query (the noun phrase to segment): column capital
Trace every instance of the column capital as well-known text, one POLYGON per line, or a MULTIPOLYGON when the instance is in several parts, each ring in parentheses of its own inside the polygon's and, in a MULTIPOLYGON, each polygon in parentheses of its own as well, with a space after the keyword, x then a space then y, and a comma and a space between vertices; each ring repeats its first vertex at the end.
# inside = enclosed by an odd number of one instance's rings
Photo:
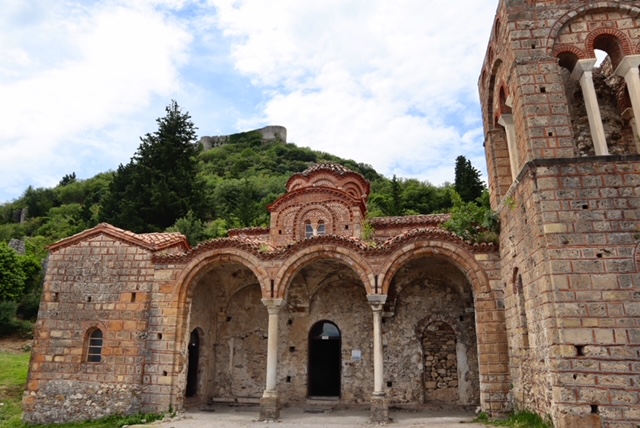
POLYGON ((261 299, 261 301, 267 308, 270 314, 273 313, 278 313, 283 305, 285 301, 284 299, 274 299, 268 298, 270 299, 261 299))
POLYGON ((614 74, 624 77, 629 71, 635 68, 637 73, 640 65, 640 55, 628 55, 623 58, 617 68, 615 69, 614 74))
POLYGON ((511 114, 501 114, 499 118, 498 119, 498 124, 506 128, 508 126, 514 125, 513 115, 511 114))
POLYGON ((387 297, 387 295, 367 295, 367 299, 369 303, 374 311, 381 311, 383 306, 386 301, 387 297))
POLYGON ((593 58, 591 59, 586 59, 578 60, 570 76, 576 80, 580 80, 584 73, 592 71, 598 59, 593 58))

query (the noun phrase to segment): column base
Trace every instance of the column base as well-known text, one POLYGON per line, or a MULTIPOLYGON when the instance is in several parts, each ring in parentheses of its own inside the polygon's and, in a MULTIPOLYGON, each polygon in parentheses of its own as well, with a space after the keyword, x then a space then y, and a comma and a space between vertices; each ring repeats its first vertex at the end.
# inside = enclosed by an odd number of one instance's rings
POLYGON ((280 401, 278 395, 271 396, 263 396, 260 401, 260 421, 277 420, 280 418, 280 401))
POLYGON ((389 401, 387 397, 378 395, 373 395, 371 399, 371 422, 376 423, 389 423, 389 401))

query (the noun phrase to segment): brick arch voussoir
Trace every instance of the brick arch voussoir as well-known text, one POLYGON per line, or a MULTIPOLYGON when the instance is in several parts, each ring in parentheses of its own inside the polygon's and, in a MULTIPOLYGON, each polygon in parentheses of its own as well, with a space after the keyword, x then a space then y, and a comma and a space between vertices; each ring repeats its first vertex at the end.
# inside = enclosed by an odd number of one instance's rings
POLYGON ((303 230, 302 233, 300 228, 303 223, 302 220, 308 213, 315 211, 319 211, 327 216, 331 226, 332 230, 326 232, 330 234, 335 233, 335 225, 337 220, 334 212, 327 207, 321 203, 314 203, 316 204, 311 204, 298 210, 295 214, 293 224, 299 225, 295 235, 298 239, 304 239, 305 235, 303 230))
POLYGON ((362 282, 368 295, 376 293, 372 286, 374 279, 373 271, 371 267, 364 257, 354 252, 351 248, 333 245, 324 245, 320 244, 315 246, 306 247, 298 252, 291 254, 278 271, 275 278, 275 298, 283 298, 287 295, 288 289, 293 278, 303 267, 316 261, 331 259, 340 261, 355 271, 362 282))
POLYGON ((590 32, 585 41, 586 51, 590 58, 595 58, 594 45, 595 39, 600 36, 604 35, 608 35, 614 37, 619 41, 620 45, 623 55, 630 55, 634 53, 631 43, 629 39, 626 34, 617 29, 608 27, 606 28, 599 28, 594 30, 590 32))
MULTIPOLYGON (((501 79, 499 84, 496 88, 496 92, 498 101, 498 106, 496 114, 497 114, 496 119, 500 117, 503 114, 511 114, 511 108, 506 105, 506 100, 509 96, 509 89, 505 82, 501 79), (500 98, 500 93, 503 89, 505 96, 505 106, 508 111, 503 111, 502 101, 500 98)), ((495 101, 495 95, 494 98, 495 101)))
POLYGON ((623 4, 611 1, 598 1, 580 6, 566 13, 556 21, 550 30, 547 39, 547 51, 550 55, 553 51, 555 43, 560 32, 564 26, 574 19, 590 12, 590 11, 606 9, 619 11, 621 13, 636 17, 640 15, 640 7, 623 4))
POLYGON ((179 305, 184 305, 190 292, 193 290, 193 284, 198 275, 207 270, 213 265, 219 263, 228 263, 230 262, 240 264, 251 270, 256 277, 264 295, 269 288, 270 281, 268 271, 261 265, 261 261, 254 255, 246 251, 235 249, 214 249, 203 252, 188 263, 183 270, 177 281, 180 287, 178 295, 178 299, 179 305))
POLYGON ((494 129, 497 117, 496 115, 500 113, 495 109, 496 90, 500 88, 499 82, 500 82, 498 74, 503 63, 502 58, 496 58, 491 64, 490 72, 488 74, 488 79, 486 89, 487 98, 486 103, 487 111, 490 115, 487 119, 489 129, 494 129))
POLYGON ((554 58, 558 58, 562 53, 572 53, 580 60, 589 58, 586 52, 582 49, 574 45, 564 44, 553 47, 553 54, 554 58))
POLYGON ((388 294, 391 286, 391 281, 400 268, 408 262, 413 259, 425 256, 431 256, 440 257, 452 262, 465 276, 472 287, 474 295, 490 292, 489 280, 487 274, 471 252, 464 248, 448 241, 427 241, 419 245, 412 243, 402 247, 397 250, 388 257, 380 268, 380 272, 383 276, 381 283, 382 289, 382 294, 388 294))

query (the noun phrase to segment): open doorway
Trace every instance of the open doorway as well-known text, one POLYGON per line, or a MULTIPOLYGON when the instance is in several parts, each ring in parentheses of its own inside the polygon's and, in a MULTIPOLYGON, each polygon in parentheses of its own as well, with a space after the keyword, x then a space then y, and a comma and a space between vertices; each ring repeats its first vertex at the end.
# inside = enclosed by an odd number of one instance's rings
POLYGON ((197 395, 198 373, 200 346, 200 338, 197 329, 195 329, 191 332, 188 349, 188 369, 187 376, 186 397, 194 397, 197 395))
POLYGON ((309 397, 339 397, 341 390, 341 334, 337 326, 333 323, 329 321, 321 321, 314 324, 311 329, 309 334, 308 385, 308 393, 309 397))

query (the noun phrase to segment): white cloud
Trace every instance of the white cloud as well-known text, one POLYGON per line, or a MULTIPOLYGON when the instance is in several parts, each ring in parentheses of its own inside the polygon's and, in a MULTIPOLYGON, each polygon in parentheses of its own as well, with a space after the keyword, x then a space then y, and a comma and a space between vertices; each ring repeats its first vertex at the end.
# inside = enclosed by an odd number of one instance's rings
POLYGON ((316 1, 284 0, 64 0, 5 0, 0 3, 0 109, 0 201, 17 197, 28 185, 53 186, 65 174, 75 171, 80 177, 88 177, 129 160, 139 143, 138 137, 157 128, 154 119, 163 115, 163 108, 173 97, 191 114, 202 135, 213 135, 247 130, 267 124, 286 125, 290 142, 371 164, 385 175, 414 176, 438 184, 453 178, 454 157, 463 153, 479 168, 484 168, 481 126, 476 84, 497 0, 459 0, 454 3, 431 0, 326 0, 316 1))
MULTIPOLYGON (((192 37, 186 31, 155 10, 142 4, 132 7, 117 3, 96 3, 87 7, 73 7, 57 8, 54 2, 39 3, 40 9, 27 2, 11 2, 0 8, 4 25, 16 18, 16 22, 6 30, 9 55, 12 63, 0 70, 0 116, 4 125, 0 128, 0 156, 2 160, 2 186, 15 196, 14 187, 51 185, 65 173, 82 170, 86 164, 105 157, 111 159, 110 168, 129 158, 137 146, 139 133, 122 140, 101 139, 106 129, 129 125, 129 116, 147 108, 155 95, 168 98, 181 88, 178 67, 187 60, 186 52, 192 37), (19 22, 27 22, 28 31, 19 27, 19 22)), ((108 167, 90 171, 89 176, 108 167)))
POLYGON ((438 183, 452 179, 454 158, 460 153, 481 163, 477 166, 483 168, 481 131, 476 84, 495 8, 495 1, 458 1, 456 5, 445 2, 417 0, 389 1, 329 0, 319 2, 243 0, 213 0, 218 9, 218 24, 233 41, 233 55, 237 69, 271 94, 262 116, 242 121, 243 126, 271 123, 287 126, 290 139, 296 143, 368 163, 388 174, 413 175, 438 183))

